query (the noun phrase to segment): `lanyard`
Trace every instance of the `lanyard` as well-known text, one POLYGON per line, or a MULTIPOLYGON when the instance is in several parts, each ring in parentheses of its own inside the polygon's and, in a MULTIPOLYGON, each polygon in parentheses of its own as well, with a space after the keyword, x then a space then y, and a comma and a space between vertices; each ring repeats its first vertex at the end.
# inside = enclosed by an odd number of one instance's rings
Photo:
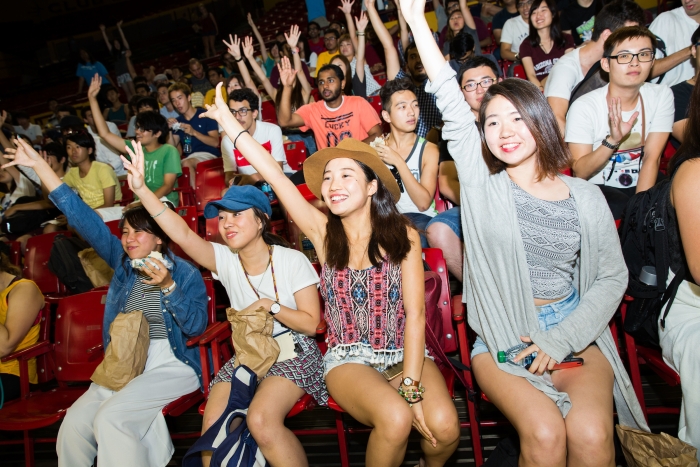
MULTIPOLYGON (((641 104, 641 117, 642 121, 641 138, 641 154, 639 160, 639 168, 641 171, 641 163, 644 155, 645 139, 645 110, 642 96, 640 91, 639 96, 639 100, 641 104)), ((610 180, 615 170, 616 161, 617 160, 613 159, 611 169, 606 181, 610 180)), ((606 96, 606 101, 609 97, 609 92, 606 96)), ((613 157, 616 155, 613 153, 613 157)))
MULTIPOLYGON (((275 294, 276 302, 279 303, 279 298, 274 271, 274 267, 272 255, 272 247, 268 245, 269 257, 269 265, 271 269, 271 272, 275 294)), ((258 292, 251 282, 248 274, 244 266, 242 261, 239 261, 244 272, 246 278, 248 282, 255 294, 258 299, 261 298, 258 292)))

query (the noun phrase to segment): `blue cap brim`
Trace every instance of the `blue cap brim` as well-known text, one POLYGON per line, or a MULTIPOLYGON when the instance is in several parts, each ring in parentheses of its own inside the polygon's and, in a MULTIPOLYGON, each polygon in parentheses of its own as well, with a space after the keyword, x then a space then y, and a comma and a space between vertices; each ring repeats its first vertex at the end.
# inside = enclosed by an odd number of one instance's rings
POLYGON ((241 203, 230 200, 220 199, 222 200, 211 201, 206 204, 204 211, 204 217, 208 219, 217 217, 220 210, 226 210, 238 212, 238 211, 242 211, 255 207, 249 204, 241 203))

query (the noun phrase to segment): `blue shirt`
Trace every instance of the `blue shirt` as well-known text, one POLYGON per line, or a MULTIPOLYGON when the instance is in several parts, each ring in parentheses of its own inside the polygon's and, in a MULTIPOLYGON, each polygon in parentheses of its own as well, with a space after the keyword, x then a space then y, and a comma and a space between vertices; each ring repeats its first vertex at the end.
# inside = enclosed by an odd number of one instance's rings
MULTIPOLYGON (((187 120, 182 114, 177 117, 177 122, 186 123, 192 126, 197 131, 202 134, 207 135, 211 130, 218 132, 218 124, 215 120, 205 117, 200 119, 200 115, 206 111, 204 109, 198 108, 191 120, 187 120)), ((219 148, 205 144, 195 137, 191 137, 192 153, 201 152, 206 152, 217 156, 221 155, 219 148)), ((184 137, 187 135, 181 130, 173 132, 179 136, 181 144, 184 146, 184 137)))
POLYGON ((96 73, 100 75, 103 80, 103 84, 110 84, 108 77, 108 73, 106 69, 102 63, 98 62, 92 63, 89 62, 85 64, 79 62, 76 73, 76 76, 81 77, 89 84, 96 73))
MULTIPOLYGON (((109 328, 116 316, 124 310, 128 298, 137 279, 137 275, 132 267, 119 239, 112 234, 104 222, 94 210, 90 208, 64 183, 50 193, 49 198, 66 216, 71 226, 95 249, 98 254, 114 271, 107 296, 103 324, 103 344, 105 350, 110 342, 109 328)), ((198 347, 187 348, 186 343, 189 337, 200 335, 206 328, 208 319, 207 315, 208 299, 204 282, 200 273, 192 264, 170 253, 169 258, 175 263, 171 275, 177 286, 168 296, 161 295, 162 310, 169 341, 174 354, 178 359, 193 369, 201 382, 202 372, 198 347)))

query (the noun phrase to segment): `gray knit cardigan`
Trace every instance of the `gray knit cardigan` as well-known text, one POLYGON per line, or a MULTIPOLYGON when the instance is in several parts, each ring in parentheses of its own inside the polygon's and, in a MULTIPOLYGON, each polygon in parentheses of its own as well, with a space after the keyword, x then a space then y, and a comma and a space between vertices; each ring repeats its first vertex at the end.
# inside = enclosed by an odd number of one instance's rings
MULTIPOLYGON (((519 336, 528 336, 545 352, 559 362, 572 352, 578 352, 595 342, 610 363, 615 375, 614 396, 620 424, 648 430, 640 405, 619 356, 608 325, 626 289, 628 277, 612 215, 599 188, 585 180, 561 176, 576 202, 581 228, 581 248, 573 283, 580 295, 580 302, 577 308, 557 326, 547 331, 540 331, 532 293, 527 262, 518 224, 515 205, 507 171, 491 175, 482 157, 480 136, 472 113, 461 93, 452 68, 446 63, 436 79, 428 84, 426 90, 436 95, 444 123, 442 134, 455 161, 460 183, 461 215, 465 249, 463 295, 468 315, 468 323, 483 340, 496 361, 497 352, 521 343, 519 336)), ((515 365, 498 364, 503 371, 526 378, 555 402, 565 418, 572 405, 568 394, 556 390, 547 374, 541 378, 515 365)))

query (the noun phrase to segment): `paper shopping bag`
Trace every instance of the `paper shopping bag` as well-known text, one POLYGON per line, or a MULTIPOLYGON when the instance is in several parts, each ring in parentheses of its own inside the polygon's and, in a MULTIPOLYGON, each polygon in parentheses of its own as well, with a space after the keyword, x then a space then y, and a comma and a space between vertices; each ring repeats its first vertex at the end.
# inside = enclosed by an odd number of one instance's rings
POLYGON ((262 306, 255 310, 246 310, 238 311, 232 308, 227 308, 227 318, 231 325, 232 333, 232 340, 235 352, 235 366, 244 365, 254 371, 260 380, 265 376, 273 364, 277 361, 280 351, 279 345, 272 336, 274 319, 262 306))
POLYGON ((697 449, 679 439, 665 433, 657 434, 650 433, 623 426, 617 424, 616 429, 628 467, 698 467, 698 462, 696 456, 697 449))
POLYGON ((135 311, 128 313, 119 313, 110 326, 110 333, 111 339, 106 350, 104 358, 91 377, 92 381, 99 385, 118 392, 133 379, 143 373, 147 358, 150 341, 149 334, 149 325, 142 311, 135 311))
POLYGON ((94 287, 101 287, 110 284, 114 271, 96 252, 92 247, 79 252, 78 254, 83 268, 87 276, 90 280, 94 287))

